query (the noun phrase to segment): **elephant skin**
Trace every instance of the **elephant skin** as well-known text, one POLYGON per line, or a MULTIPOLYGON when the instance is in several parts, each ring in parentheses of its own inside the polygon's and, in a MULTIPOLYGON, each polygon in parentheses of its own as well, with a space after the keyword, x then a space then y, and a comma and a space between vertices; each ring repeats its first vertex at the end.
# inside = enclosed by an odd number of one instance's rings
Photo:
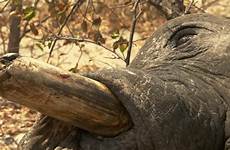
POLYGON ((230 20, 205 14, 193 14, 179 17, 170 21, 158 29, 146 42, 130 65, 126 68, 121 68, 105 69, 84 75, 104 83, 122 103, 129 113, 133 123, 132 128, 114 137, 102 137, 77 128, 47 116, 42 115, 33 128, 24 138, 21 142, 21 148, 24 150, 60 150, 64 149, 69 150, 230 150, 230 117, 229 119, 230 88, 230 20))

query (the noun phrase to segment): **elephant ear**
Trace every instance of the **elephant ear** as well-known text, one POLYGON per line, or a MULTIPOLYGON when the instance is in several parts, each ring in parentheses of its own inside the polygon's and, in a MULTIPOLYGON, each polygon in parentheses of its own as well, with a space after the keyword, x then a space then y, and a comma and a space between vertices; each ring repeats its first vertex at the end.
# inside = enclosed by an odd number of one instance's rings
MULTIPOLYGON (((189 41, 193 41, 198 35, 207 34, 215 34, 221 31, 228 29, 230 24, 229 20, 221 17, 216 17, 211 15, 205 14, 191 14, 193 15, 188 15, 176 18, 169 21, 164 25, 159 28, 145 43, 139 51, 137 55, 132 62, 129 67, 132 68, 142 69, 153 68, 162 64, 166 63, 175 59, 182 59, 190 56, 187 55, 188 49, 183 50, 183 44, 186 45, 185 43, 189 41)), ((191 47, 191 51, 197 48, 191 47)), ((200 45, 204 44, 201 41, 200 45)), ((198 51, 193 53, 200 53, 198 51)))

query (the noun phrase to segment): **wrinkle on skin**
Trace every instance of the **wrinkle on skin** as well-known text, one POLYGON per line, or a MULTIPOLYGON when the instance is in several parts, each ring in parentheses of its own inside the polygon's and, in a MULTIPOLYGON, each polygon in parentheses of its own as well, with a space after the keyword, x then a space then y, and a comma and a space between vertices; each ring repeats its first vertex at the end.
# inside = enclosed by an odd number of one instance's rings
POLYGON ((222 150, 226 139, 230 134, 226 136, 225 121, 229 119, 227 115, 230 105, 230 87, 228 84, 230 81, 230 68, 226 67, 226 71, 224 66, 230 65, 230 27, 230 21, 225 19, 204 14, 198 14, 181 17, 173 20, 156 31, 143 47, 130 65, 124 69, 106 69, 96 72, 87 74, 86 76, 105 84, 120 101, 128 111, 133 122, 133 127, 129 130, 115 137, 99 137, 90 133, 80 130, 80 137, 77 142, 82 150, 131 150, 129 149, 141 150, 222 150), (182 43, 175 41, 192 32, 188 30, 194 30, 194 36, 182 43))

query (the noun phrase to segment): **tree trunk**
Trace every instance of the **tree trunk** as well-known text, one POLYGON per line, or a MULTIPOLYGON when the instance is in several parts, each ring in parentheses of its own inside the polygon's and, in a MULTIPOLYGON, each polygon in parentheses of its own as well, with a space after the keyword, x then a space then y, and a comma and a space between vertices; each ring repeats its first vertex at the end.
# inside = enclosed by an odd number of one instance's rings
POLYGON ((7 53, 19 53, 20 41, 20 25, 21 21, 22 5, 22 0, 12 0, 11 4, 10 27, 9 39, 7 51, 9 52, 7 53))

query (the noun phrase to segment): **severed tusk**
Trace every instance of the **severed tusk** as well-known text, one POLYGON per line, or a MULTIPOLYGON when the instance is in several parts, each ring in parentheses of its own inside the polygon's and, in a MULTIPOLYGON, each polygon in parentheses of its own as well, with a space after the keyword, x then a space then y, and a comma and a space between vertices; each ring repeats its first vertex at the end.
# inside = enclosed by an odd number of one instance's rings
POLYGON ((80 128, 88 131, 94 133, 105 136, 114 136, 127 129, 130 128, 131 124, 130 118, 127 112, 120 102, 104 84, 86 77, 65 71, 51 65, 26 57, 20 57, 11 61, 11 64, 0 64, 0 96, 6 99, 26 106, 47 115, 69 123, 80 128))

